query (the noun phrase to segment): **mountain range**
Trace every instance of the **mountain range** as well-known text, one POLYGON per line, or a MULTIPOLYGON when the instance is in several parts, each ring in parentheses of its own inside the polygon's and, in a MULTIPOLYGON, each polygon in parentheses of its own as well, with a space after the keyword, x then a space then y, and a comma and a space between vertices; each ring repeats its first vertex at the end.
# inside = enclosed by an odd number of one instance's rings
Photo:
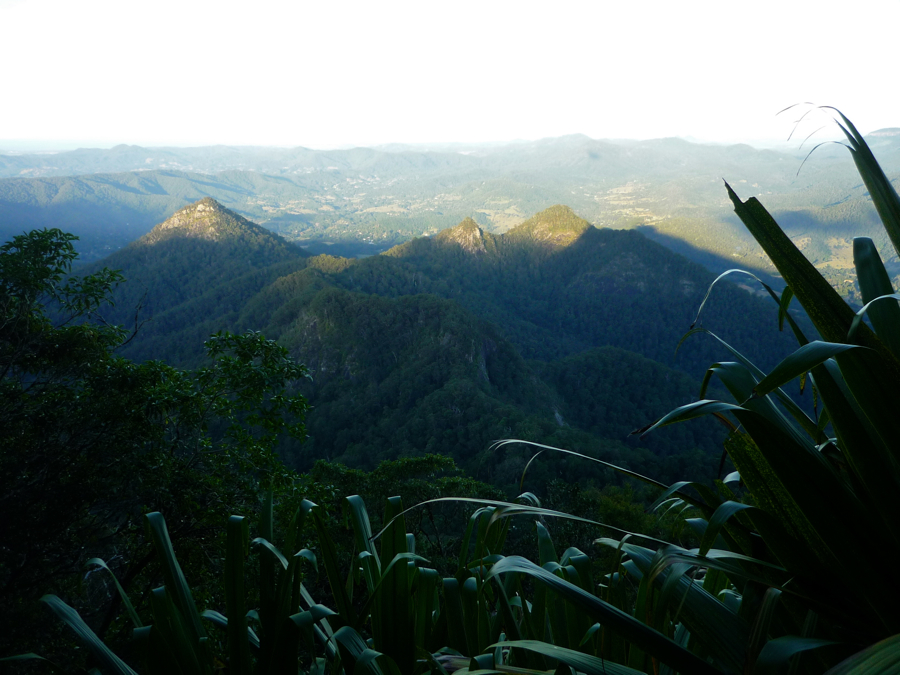
MULTIPOLYGON (((484 231, 500 235, 554 204, 567 203, 596 227, 635 229, 715 272, 738 266, 771 275, 774 270, 734 217, 721 181, 727 180, 742 197, 758 196, 802 249, 845 296, 855 296, 850 239, 862 233, 885 245, 874 211, 846 150, 829 144, 817 149, 804 164, 805 151, 793 153, 758 150, 745 145, 711 146, 671 138, 648 141, 604 141, 576 135, 540 141, 435 151, 403 147, 322 151, 299 148, 143 148, 135 146, 34 155, 0 155, 0 235, 4 238, 34 227, 58 226, 79 235, 83 260, 96 260, 130 243, 186 205, 206 196, 317 254, 325 252, 348 257, 376 254, 421 235, 432 235, 470 216, 484 231)), ((889 177, 900 177, 900 131, 888 128, 867 137, 889 177)), ((889 248, 884 250, 892 274, 900 274, 900 263, 889 248)))
MULTIPOLYGON (((528 457, 521 451, 490 452, 491 441, 514 436, 576 449, 665 479, 700 473, 707 479, 717 466, 724 431, 708 421, 679 425, 639 440, 628 433, 695 396, 707 365, 730 356, 712 337, 689 338, 673 358, 680 337, 688 330, 713 276, 710 272, 634 231, 598 229, 564 206, 552 206, 502 234, 491 234, 470 218, 431 237, 417 238, 377 255, 359 259, 310 254, 207 197, 182 209, 140 239, 93 265, 121 269, 126 277, 105 317, 109 322, 132 324, 138 304, 143 322, 122 354, 137 359, 161 358, 185 367, 203 364, 202 341, 215 330, 258 330, 287 347, 294 358, 308 365, 313 379, 301 389, 314 407, 308 418, 309 441, 281 448, 286 461, 300 470, 322 457, 369 469, 383 459, 437 452, 450 455, 474 475, 512 489, 528 457)), ((701 322, 766 369, 790 350, 791 340, 777 331, 776 310, 754 294, 725 281, 716 287, 701 322)), ((537 482, 559 475, 573 480, 603 473, 563 461, 536 465, 528 474, 537 482)))

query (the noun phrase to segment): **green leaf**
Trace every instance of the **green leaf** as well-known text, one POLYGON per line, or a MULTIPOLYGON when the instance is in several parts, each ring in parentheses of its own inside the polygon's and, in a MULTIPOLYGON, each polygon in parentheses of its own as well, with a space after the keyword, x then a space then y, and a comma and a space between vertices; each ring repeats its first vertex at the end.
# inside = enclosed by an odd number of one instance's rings
POLYGON ((809 314, 820 334, 826 341, 839 342, 846 333, 852 320, 853 312, 815 268, 802 254, 757 199, 752 197, 743 203, 726 181, 725 186, 738 216, 772 261, 787 284, 809 314))
POLYGON ((507 440, 497 441, 491 446, 491 450, 495 450, 510 444, 520 444, 552 451, 578 457, 601 465, 642 482, 661 488, 666 488, 665 484, 659 482, 651 478, 636 473, 624 468, 587 455, 564 449, 519 439, 505 439, 507 440))
POLYGON ((357 660, 353 671, 353 675, 401 675, 401 671, 392 659, 386 655, 371 649, 366 649, 357 660))
POLYGON ((251 663, 247 630, 244 584, 244 558, 248 550, 249 530, 246 520, 242 517, 233 515, 229 518, 226 528, 226 548, 224 580, 226 604, 226 612, 229 619, 227 630, 228 651, 231 669, 240 675, 251 675, 251 663))
POLYGON ((189 587, 174 552, 162 514, 158 512, 153 512, 145 515, 145 521, 150 537, 160 561, 168 596, 179 610, 190 628, 193 643, 200 645, 201 638, 205 638, 206 634, 201 624, 199 615, 189 587))
MULTIPOLYGON (((664 545, 669 543, 638 533, 633 533, 607 524, 566 513, 543 508, 539 508, 523 504, 516 504, 492 500, 462 497, 443 497, 424 501, 403 511, 402 515, 414 509, 430 504, 445 502, 456 502, 477 504, 497 508, 493 514, 492 519, 506 518, 517 515, 528 515, 542 517, 556 517, 598 526, 622 535, 627 535, 664 545)), ((386 530, 387 526, 373 537, 379 538, 386 530)), ((665 489, 666 485, 654 482, 665 489)), ((462 545, 465 549, 465 539, 462 545)))
MULTIPOLYGON (((683 574, 684 567, 697 565, 699 560, 684 550, 673 547, 657 552, 627 543, 622 548, 642 574, 641 583, 648 595, 649 600, 650 582, 662 588, 672 600, 669 606, 657 606, 654 611, 659 615, 660 621, 664 618, 662 613, 667 610, 688 627, 694 639, 703 646, 704 652, 714 657, 718 665, 727 671, 740 671, 746 659, 749 626, 745 620, 733 612, 702 586, 683 574), (676 579, 670 580, 673 566, 683 564, 685 566, 674 569, 676 579)), ((741 560, 746 558, 730 553, 728 560, 741 560)), ((660 592, 659 604, 665 600, 660 592)), ((648 602, 648 612, 653 605, 648 602)))
MULTIPOLYGON (((228 620, 226 616, 214 610, 207 609, 201 613, 201 617, 209 621, 220 628, 227 630, 228 624, 228 620)), ((251 646, 258 650, 260 646, 259 639, 255 632, 248 625, 247 632, 248 640, 251 646)))
POLYGON ((542 566, 551 561, 555 563, 559 562, 550 534, 546 527, 539 521, 535 521, 538 542, 539 554, 539 563, 542 566))
POLYGON ((835 589, 826 600, 839 605, 849 603, 857 616, 873 619, 872 609, 878 615, 878 623, 891 626, 892 606, 885 594, 877 587, 864 584, 850 584, 856 570, 863 569, 870 563, 865 553, 866 542, 877 540, 883 542, 887 550, 896 551, 892 541, 884 538, 878 523, 868 515, 865 507, 817 451, 811 453, 794 445, 790 439, 761 416, 746 411, 737 413, 737 417, 756 442, 763 469, 760 484, 750 469, 742 465, 743 458, 732 453, 732 458, 744 481, 762 507, 779 521, 790 527, 807 548, 800 557, 797 551, 773 550, 785 567, 807 579, 815 579, 821 586, 835 589))
POLYGON ((432 649, 432 639, 434 632, 434 624, 433 615, 438 606, 437 595, 437 589, 441 581, 441 576, 435 569, 419 568, 414 581, 414 596, 416 605, 415 644, 427 650, 432 649))
MULTIPOLYGON (((893 308, 900 312, 900 310, 895 303, 886 301, 894 300, 895 301, 900 300, 900 294, 896 293, 892 293, 876 297, 868 301, 856 314, 847 335, 848 340, 852 339, 855 335, 861 323, 864 316, 869 312, 871 318, 878 314, 878 310, 885 308, 893 308)), ((893 326, 900 326, 900 322, 894 323, 892 315, 889 321, 884 321, 882 325, 882 332, 890 336, 893 326)), ((888 313, 893 314, 893 310, 888 313)))
MULTIPOLYGON (((738 215, 767 254, 801 303, 825 342, 840 343, 845 339, 855 316, 854 312, 796 247, 758 200, 752 197, 743 203, 726 183, 727 190, 738 215)), ((841 354, 837 358, 849 386, 861 400, 864 410, 874 418, 873 423, 882 424, 896 437, 900 434, 900 426, 895 415, 889 413, 884 404, 895 396, 896 382, 900 380, 900 362, 866 325, 861 324, 857 332, 857 343, 876 352, 869 356, 867 350, 855 350, 841 354)))
POLYGON ((784 359, 764 378, 754 387, 754 395, 763 396, 786 383, 803 374, 833 357, 848 350, 858 348, 858 345, 813 341, 801 347, 784 359))
POLYGON ((357 631, 345 626, 334 632, 334 638, 339 647, 345 667, 345 673, 350 673, 350 666, 354 675, 401 675, 395 663, 388 657, 368 647, 357 631))
POLYGON ((357 495, 347 496, 344 503, 345 509, 349 514, 355 537, 355 545, 358 551, 366 551, 372 555, 378 571, 367 579, 370 594, 380 579, 381 561, 375 548, 370 521, 366 507, 361 497, 357 495))
POLYGON ((709 367, 726 386, 733 397, 740 402, 742 408, 760 414, 789 436, 800 446, 812 451, 814 447, 813 440, 801 432, 774 403, 768 396, 755 396, 754 391, 758 384, 752 370, 746 367, 742 363, 724 362, 715 364, 709 367))
POLYGON ((410 560, 422 559, 408 552, 405 521, 402 503, 399 497, 391 497, 386 500, 384 522, 390 523, 381 539, 381 560, 391 562, 382 574, 380 589, 372 593, 379 598, 373 608, 372 617, 376 648, 390 658, 403 673, 412 672, 416 659, 414 639, 415 634, 414 609, 411 594, 410 560))
POLYGON ((345 623, 351 626, 357 625, 357 617, 344 583, 339 564, 336 550, 331 536, 318 508, 311 508, 310 512, 317 532, 326 573, 332 592, 338 612, 345 623))
MULTIPOLYGON (((264 549, 276 560, 281 564, 283 570, 287 570, 289 563, 282 553, 272 544, 267 540, 261 537, 258 537, 249 542, 253 545, 264 549)), ((311 560, 315 561, 315 556, 313 555, 311 560)))
POLYGON ((93 558, 87 562, 87 566, 96 565, 108 571, 113 580, 121 599, 132 622, 135 627, 139 629, 143 625, 128 596, 121 585, 116 576, 103 560, 99 558, 93 558))
POLYGON ((851 155, 864 182, 871 198, 896 251, 900 256, 900 198, 878 163, 865 140, 852 123, 839 110, 825 106, 837 112, 843 122, 839 126, 847 137, 851 145, 851 155))
POLYGON ((164 675, 170 672, 189 674, 211 673, 211 664, 204 663, 197 647, 192 641, 189 629, 186 625, 183 617, 164 587, 157 587, 150 592, 150 603, 153 619, 153 625, 133 630, 135 637, 144 647, 144 658, 150 672, 156 675, 164 675))
POLYGON ((277 641, 273 648, 268 660, 270 674, 296 672, 298 665, 298 650, 301 638, 306 635, 310 658, 314 658, 314 654, 310 648, 315 624, 329 617, 338 616, 333 611, 321 605, 314 605, 309 610, 292 615, 284 619, 277 641))
POLYGON ((638 647, 662 661, 682 671, 699 675, 719 673, 716 669, 664 636, 628 614, 523 558, 516 556, 509 556, 495 564, 488 574, 488 578, 494 578, 506 572, 519 572, 527 574, 565 600, 574 604, 592 619, 600 622, 638 647))
POLYGON ((896 539, 900 542, 900 523, 889 515, 893 508, 894 493, 900 477, 890 444, 892 439, 884 436, 880 430, 873 426, 861 409, 856 399, 848 388, 836 363, 830 360, 813 371, 816 388, 821 396, 832 424, 844 457, 849 464, 856 479, 862 483, 887 529, 893 531, 896 539))
POLYGON ((727 501, 718 506, 709 521, 706 530, 703 535, 699 548, 699 555, 706 555, 714 543, 716 538, 727 521, 735 514, 741 511, 754 508, 753 506, 732 501, 727 501))
POLYGON ((784 670, 790 658, 797 654, 836 644, 838 643, 822 639, 791 636, 782 636, 766 642, 756 660, 753 673, 757 675, 776 675, 784 670))
POLYGON ((443 611, 446 615, 447 629, 448 633, 447 646, 461 653, 470 653, 468 631, 475 628, 467 625, 463 608, 461 590, 459 580, 453 577, 443 578, 443 592, 444 600, 443 611))
POLYGON ((825 675, 900 675, 900 633, 881 641, 850 657, 828 671, 825 675))
POLYGON ((96 658, 111 671, 120 675, 138 675, 133 670, 103 643, 84 621, 76 611, 56 596, 48 594, 42 597, 41 601, 47 605, 53 612, 69 626, 88 647, 96 658))
MULTIPOLYGON (((872 240, 865 237, 855 237, 853 241, 853 253, 858 282, 864 303, 869 306, 876 298, 895 294, 888 274, 872 240)), ((900 308, 897 304, 889 302, 875 305, 868 314, 877 335, 896 356, 900 356, 900 308)))
POLYGON ((642 437, 651 431, 661 427, 711 414, 724 413, 742 409, 740 406, 719 401, 705 399, 681 406, 672 411, 646 427, 631 433, 638 434, 642 437))
POLYGON ((772 587, 766 589, 751 627, 751 631, 748 643, 751 661, 761 651, 761 647, 765 643, 770 632, 776 610, 780 603, 782 591, 772 587))
MULTIPOLYGON (((816 425, 802 409, 780 388, 776 388, 773 393, 798 424, 811 436, 815 437, 816 425)), ((766 374, 742 354, 725 341, 710 331, 703 328, 694 329, 694 332, 701 332, 710 336, 716 340, 736 358, 738 362, 744 366, 757 381, 762 380, 766 374)), ((709 371, 704 379, 704 385, 708 384, 709 376, 713 375, 709 371)), ((800 338, 801 345, 809 343, 801 334, 800 338)), ((701 392, 700 397, 705 397, 705 385, 701 392)), ((745 396, 738 400, 746 400, 745 396)))

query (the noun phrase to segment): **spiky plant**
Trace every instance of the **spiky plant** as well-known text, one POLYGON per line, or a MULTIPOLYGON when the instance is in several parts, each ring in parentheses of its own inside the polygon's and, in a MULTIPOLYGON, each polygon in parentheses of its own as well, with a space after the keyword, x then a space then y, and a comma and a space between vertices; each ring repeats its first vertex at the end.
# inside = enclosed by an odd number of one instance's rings
MULTIPOLYGON (((663 491, 654 508, 682 511, 701 536, 699 548, 689 550, 621 538, 597 540, 620 551, 623 563, 609 576, 605 591, 611 598, 623 579, 632 579, 638 590, 636 606, 620 607, 704 662, 711 672, 744 673, 800 672, 867 673, 895 672, 900 666, 900 586, 892 564, 900 553, 900 350, 900 294, 896 294, 871 239, 854 239, 855 264, 865 307, 854 312, 802 254, 755 197, 744 201, 725 183, 736 213, 772 260, 787 285, 781 295, 764 286, 779 308, 779 322, 787 322, 801 346, 767 375, 723 341, 735 360, 710 365, 699 401, 676 409, 640 432, 709 414, 732 419, 734 429, 725 444, 736 471, 713 489, 698 483, 680 482, 663 491), (809 380, 822 412, 809 417, 780 387, 797 378, 809 380), (808 339, 787 310, 795 298, 813 321, 819 339, 808 339), (731 402, 704 399, 710 378, 718 377, 735 399, 731 402)), ((900 199, 858 130, 837 110, 837 122, 894 247, 900 252, 900 199)), ((608 621, 612 634, 602 653, 646 672, 700 672, 675 663, 672 650, 646 645, 608 621)), ((515 568, 557 587, 564 585, 528 563, 502 561, 491 573, 515 568)), ((578 593, 570 584, 565 590, 574 598, 578 593)), ((581 599, 583 608, 598 601, 581 599)))

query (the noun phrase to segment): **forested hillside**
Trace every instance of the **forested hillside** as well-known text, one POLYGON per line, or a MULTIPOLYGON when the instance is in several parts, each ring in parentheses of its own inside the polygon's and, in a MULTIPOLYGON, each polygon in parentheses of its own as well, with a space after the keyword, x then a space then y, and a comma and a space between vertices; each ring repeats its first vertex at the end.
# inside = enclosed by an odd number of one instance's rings
MULTIPOLYGON (((138 333, 122 353, 139 360, 159 358, 184 366, 202 365, 200 346, 209 332, 258 330, 288 348, 292 357, 309 366, 313 380, 302 389, 313 407, 308 417, 309 441, 281 448, 288 464, 303 469, 320 457, 371 469, 381 460, 430 453, 450 455, 475 476, 512 489, 526 458, 515 451, 491 453, 487 448, 497 438, 521 437, 582 450, 666 478, 685 462, 709 473, 710 455, 718 454, 723 431, 711 423, 689 425, 639 441, 628 434, 669 409, 694 399, 705 366, 728 355, 712 337, 692 336, 674 356, 680 337, 689 329, 712 277, 709 272, 632 231, 598 230, 561 205, 540 213, 504 234, 494 236, 469 219, 433 237, 413 240, 378 256, 356 259, 303 255, 282 240, 207 198, 182 210, 135 243, 98 264, 121 269, 126 278, 106 319, 112 323, 132 322, 136 303, 142 303, 138 333)), ((759 297, 724 281, 714 292, 702 321, 766 368, 779 358, 778 350, 758 350, 757 343, 790 344, 777 330, 774 312, 759 297)), ((548 473, 538 465, 530 474, 539 482, 569 470, 565 461, 548 473)), ((579 467, 568 477, 577 481, 599 473, 579 467)))

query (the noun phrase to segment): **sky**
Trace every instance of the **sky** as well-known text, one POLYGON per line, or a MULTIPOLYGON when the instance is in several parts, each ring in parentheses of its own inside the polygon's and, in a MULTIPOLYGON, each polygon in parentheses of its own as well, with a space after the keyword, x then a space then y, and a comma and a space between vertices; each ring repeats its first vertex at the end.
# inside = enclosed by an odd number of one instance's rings
MULTIPOLYGON (((711 142, 765 142, 788 137, 798 116, 795 110, 776 116, 782 108, 805 101, 839 107, 864 132, 900 124, 896 78, 896 32, 900 24, 900 0, 857 0, 839 11, 826 9, 826 3, 788 0, 742 2, 598 0, 592 2, 444 1, 245 0, 241 2, 193 0, 0 0, 0 149, 107 147, 121 143, 145 145, 261 145, 324 148, 393 143, 470 143, 543 138, 581 132, 595 138, 652 138, 676 136, 711 142)), ((802 136, 828 121, 815 113, 797 131, 802 136)))

